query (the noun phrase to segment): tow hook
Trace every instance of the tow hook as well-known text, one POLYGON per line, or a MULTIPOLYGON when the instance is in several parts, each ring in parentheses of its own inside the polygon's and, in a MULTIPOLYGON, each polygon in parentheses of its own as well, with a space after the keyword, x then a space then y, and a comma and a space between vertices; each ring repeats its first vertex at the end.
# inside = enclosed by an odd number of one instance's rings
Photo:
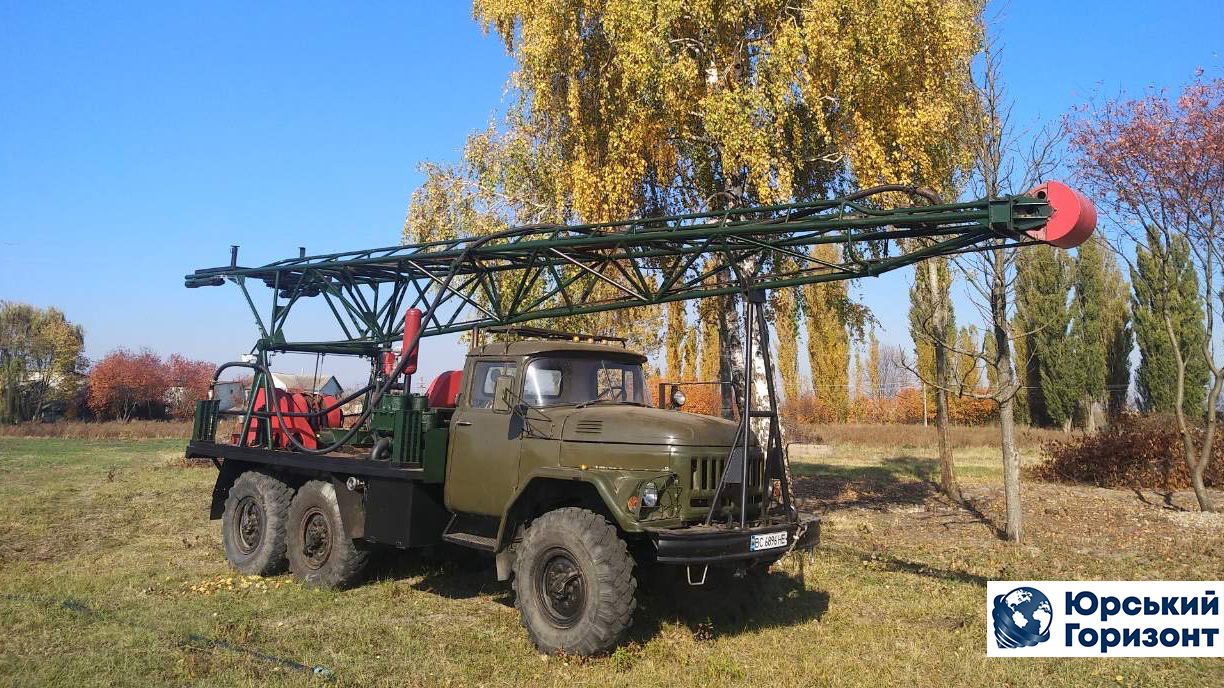
POLYGON ((686 573, 688 584, 691 586, 700 586, 705 584, 708 571, 708 565, 703 565, 701 569, 700 580, 694 582, 693 573, 693 565, 686 565, 686 573))

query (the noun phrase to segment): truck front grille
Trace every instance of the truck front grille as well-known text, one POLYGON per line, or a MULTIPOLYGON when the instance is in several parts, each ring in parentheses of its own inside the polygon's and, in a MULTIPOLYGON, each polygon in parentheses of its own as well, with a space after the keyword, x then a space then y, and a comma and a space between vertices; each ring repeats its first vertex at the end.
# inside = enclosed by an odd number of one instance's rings
MULTIPOLYGON (((695 457, 690 460, 691 478, 690 482, 691 490, 695 493, 712 493, 717 487, 728 458, 724 456, 695 457)), ((748 487, 759 486, 761 477, 760 472, 760 455, 751 455, 748 464, 748 487)))

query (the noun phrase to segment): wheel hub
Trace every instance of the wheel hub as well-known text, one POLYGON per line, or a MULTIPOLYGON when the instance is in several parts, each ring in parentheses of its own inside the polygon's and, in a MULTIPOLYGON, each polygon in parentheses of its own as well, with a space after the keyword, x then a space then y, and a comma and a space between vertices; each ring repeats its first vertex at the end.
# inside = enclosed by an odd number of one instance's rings
POLYGON ((258 547, 262 538, 264 517, 262 506, 257 499, 252 496, 246 496, 241 499, 237 508, 237 520, 235 526, 238 548, 244 554, 250 554, 258 547))
POLYGON ((302 550, 307 565, 316 570, 325 564, 330 554, 331 544, 330 526, 325 515, 319 509, 312 509, 305 514, 302 521, 303 545, 302 550))
POLYGON ((536 587, 537 596, 550 619, 557 625, 563 627, 571 626, 580 619, 585 608, 586 598, 585 582, 581 570, 568 551, 560 549, 549 550, 541 559, 542 565, 537 568, 536 587))

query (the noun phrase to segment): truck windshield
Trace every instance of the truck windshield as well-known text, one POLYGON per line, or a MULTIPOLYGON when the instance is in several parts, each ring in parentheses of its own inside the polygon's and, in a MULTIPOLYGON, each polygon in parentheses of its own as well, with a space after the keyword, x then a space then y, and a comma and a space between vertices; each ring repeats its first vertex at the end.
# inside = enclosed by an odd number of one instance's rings
POLYGON ((597 401, 644 405, 646 401, 644 376, 641 364, 632 360, 598 357, 575 357, 539 358, 532 360, 526 368, 523 397, 525 402, 536 407, 585 404, 597 401))

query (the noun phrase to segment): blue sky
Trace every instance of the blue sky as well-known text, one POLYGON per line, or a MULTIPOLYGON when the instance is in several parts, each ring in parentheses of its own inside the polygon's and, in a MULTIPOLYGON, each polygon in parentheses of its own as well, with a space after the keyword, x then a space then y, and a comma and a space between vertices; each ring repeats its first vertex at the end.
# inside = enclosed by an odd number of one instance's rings
MULTIPOLYGON (((236 289, 185 290, 181 278, 192 269, 225 263, 230 243, 241 244, 242 262, 254 265, 295 254, 299 244, 316 253, 397 243, 410 194, 420 181, 417 162, 455 158, 468 131, 484 126, 501 102, 511 62, 497 39, 484 36, 465 3, 116 3, 105 5, 0 0, 0 299, 58 306, 85 328, 90 358, 124 345, 221 362, 248 350, 255 328, 236 289)), ((995 2, 991 8, 1017 124, 1053 120, 1093 94, 1141 93, 1148 86, 1179 86, 1198 68, 1220 69, 1224 4, 1217 2, 995 2)), ((905 311, 908 272, 855 286, 883 325, 882 340, 909 348, 905 311)), ((422 347, 424 376, 457 365, 463 352, 453 338, 436 338, 422 347)))

